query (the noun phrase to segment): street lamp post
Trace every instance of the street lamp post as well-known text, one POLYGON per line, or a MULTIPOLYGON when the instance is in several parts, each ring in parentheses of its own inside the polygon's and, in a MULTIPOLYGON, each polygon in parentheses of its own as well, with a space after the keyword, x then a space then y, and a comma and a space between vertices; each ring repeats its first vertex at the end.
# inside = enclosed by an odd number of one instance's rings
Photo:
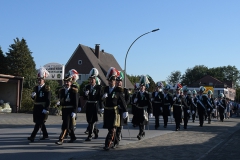
POLYGON ((160 29, 155 29, 153 30, 143 34, 134 40, 128 49, 128 50, 125 57, 124 71, 124 86, 126 89, 126 62, 128 53, 133 44, 140 38, 145 35, 149 33, 158 31, 160 29))

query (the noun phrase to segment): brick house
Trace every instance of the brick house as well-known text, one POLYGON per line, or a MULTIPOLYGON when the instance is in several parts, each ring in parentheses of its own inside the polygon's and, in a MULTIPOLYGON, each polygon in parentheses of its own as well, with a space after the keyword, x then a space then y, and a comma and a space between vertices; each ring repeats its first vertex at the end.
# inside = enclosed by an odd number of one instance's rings
MULTIPOLYGON (((99 72, 99 76, 98 76, 101 80, 101 85, 105 86, 108 85, 106 78, 106 76, 107 72, 110 67, 115 67, 117 70, 122 71, 122 69, 112 54, 107 53, 103 50, 100 51, 100 45, 98 44, 95 45, 95 49, 79 44, 68 61, 65 66, 65 74, 71 69, 75 69, 77 70, 79 74, 79 78, 78 83, 80 84, 84 81, 88 80, 89 76, 89 73, 92 68, 97 68, 99 72)), ((133 84, 131 83, 127 77, 125 77, 126 79, 126 88, 134 88, 133 84)))
POLYGON ((209 75, 207 75, 205 76, 191 84, 188 85, 188 87, 190 90, 194 90, 198 91, 200 86, 203 86, 207 88, 207 89, 211 89, 213 92, 213 96, 217 98, 220 93, 224 93, 224 95, 228 98, 232 100, 235 100, 236 95, 236 91, 233 87, 233 83, 229 81, 223 82, 209 75))

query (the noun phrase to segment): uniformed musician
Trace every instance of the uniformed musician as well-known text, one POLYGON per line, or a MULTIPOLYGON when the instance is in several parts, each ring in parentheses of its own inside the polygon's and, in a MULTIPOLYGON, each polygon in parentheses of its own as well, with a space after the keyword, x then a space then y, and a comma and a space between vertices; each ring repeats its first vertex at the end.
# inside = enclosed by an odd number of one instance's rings
POLYGON ((160 115, 162 115, 163 105, 162 107, 163 103, 163 90, 162 92, 163 83, 159 81, 159 82, 156 83, 156 88, 154 92, 152 92, 151 102, 152 102, 153 111, 153 115, 155 118, 155 129, 157 129, 161 126, 160 125, 159 121, 160 115))
POLYGON ((98 136, 99 131, 97 128, 96 124, 98 121, 98 110, 102 108, 101 97, 101 87, 99 78, 97 77, 99 72, 98 71, 96 68, 92 68, 91 72, 90 70, 89 83, 91 83, 87 85, 84 90, 85 90, 85 92, 83 96, 85 100, 87 100, 85 107, 86 107, 86 117, 88 124, 88 137, 84 140, 87 141, 91 141, 93 136, 92 134, 94 133, 94 137, 95 139, 99 137, 98 136))
POLYGON ((176 131, 179 131, 180 129, 180 124, 182 117, 182 108, 183 104, 182 106, 183 95, 180 94, 180 91, 182 87, 180 84, 176 84, 175 89, 175 94, 173 96, 173 116, 175 120, 176 128, 175 126, 176 131))
POLYGON ((168 116, 171 116, 171 109, 173 102, 172 94, 168 91, 171 89, 171 86, 168 84, 164 87, 163 92, 164 90, 163 95, 164 95, 163 98, 164 96, 163 103, 163 114, 164 124, 164 128, 167 128, 168 120, 168 116))
POLYGON ((224 119, 224 112, 226 108, 226 102, 224 98, 224 94, 222 93, 220 93, 218 97, 217 103, 216 104, 219 110, 219 114, 220 120, 222 123, 224 119))
POLYGON ((59 137, 59 139, 56 143, 56 144, 61 145, 63 144, 65 136, 68 133, 70 136, 70 141, 69 139, 68 143, 73 143, 76 139, 75 133, 74 132, 74 128, 75 124, 74 124, 78 107, 78 99, 79 101, 78 89, 74 86, 72 84, 72 75, 68 74, 64 79, 65 85, 59 92, 60 105, 62 108, 62 120, 63 120, 61 129, 62 131, 59 137))
POLYGON ((216 108, 215 105, 214 99, 212 98, 213 92, 210 90, 208 90, 207 95, 207 106, 206 104, 207 108, 206 106, 207 111, 208 123, 209 124, 211 124, 211 119, 213 110, 216 108))
POLYGON ((121 126, 120 125, 120 118, 118 105, 121 105, 121 107, 123 114, 123 119, 127 118, 128 114, 127 107, 123 94, 123 89, 119 87, 116 87, 116 79, 119 73, 118 70, 113 67, 111 67, 108 71, 106 77, 108 81, 108 86, 102 88, 102 102, 104 106, 103 126, 103 128, 104 128, 108 129, 108 133, 105 140, 105 145, 103 148, 104 150, 108 150, 111 148, 115 148, 117 147, 113 144, 118 144, 114 141, 117 141, 116 134, 116 128, 121 126))
POLYGON ((206 111, 207 100, 207 96, 205 95, 203 95, 203 93, 206 89, 205 87, 201 86, 200 86, 199 90, 199 94, 196 96, 197 100, 197 105, 199 120, 200 127, 203 127, 205 113, 206 111))
POLYGON ((136 137, 140 140, 145 137, 145 125, 149 125, 149 116, 151 119, 152 115, 152 106, 150 96, 148 92, 147 93, 146 88, 150 82, 149 81, 147 76, 141 76, 139 84, 140 84, 140 88, 139 91, 134 99, 134 103, 136 104, 136 111, 134 114, 132 121, 133 124, 139 126, 139 133, 136 137))
POLYGON ((43 67, 41 67, 38 71, 37 77, 38 85, 34 87, 33 91, 31 96, 34 101, 33 116, 33 121, 35 124, 34 129, 30 137, 28 137, 28 141, 29 139, 32 143, 33 142, 37 133, 40 128, 43 133, 43 137, 39 139, 42 140, 49 138, 48 137, 48 133, 46 129, 45 123, 49 112, 48 111, 50 105, 51 97, 51 93, 50 88, 49 86, 45 84, 45 78, 49 76, 49 72, 43 67))
MULTIPOLYGON (((120 121, 120 125, 121 126, 117 127, 116 132, 116 136, 117 140, 116 142, 115 140, 116 144, 114 144, 114 148, 115 147, 120 144, 119 143, 122 137, 122 129, 124 125, 127 125, 127 122, 129 117, 128 117, 124 119, 123 117, 123 113, 122 106, 124 104, 121 104, 117 107, 119 107, 120 121)), ((125 100, 126 105, 128 105, 130 101, 130 97, 129 90, 127 88, 123 88, 122 83, 123 85, 122 81, 124 78, 123 71, 122 73, 120 70, 119 75, 116 79, 116 87, 120 87, 123 91, 123 95, 125 100)))

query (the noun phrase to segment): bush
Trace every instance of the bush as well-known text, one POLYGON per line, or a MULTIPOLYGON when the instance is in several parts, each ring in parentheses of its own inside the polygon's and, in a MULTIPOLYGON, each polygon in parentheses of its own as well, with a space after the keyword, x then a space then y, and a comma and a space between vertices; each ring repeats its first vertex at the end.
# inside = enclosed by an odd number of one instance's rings
POLYGON ((32 90, 27 88, 23 88, 22 96, 21 107, 19 111, 20 112, 31 112, 33 109, 34 103, 31 97, 32 90))

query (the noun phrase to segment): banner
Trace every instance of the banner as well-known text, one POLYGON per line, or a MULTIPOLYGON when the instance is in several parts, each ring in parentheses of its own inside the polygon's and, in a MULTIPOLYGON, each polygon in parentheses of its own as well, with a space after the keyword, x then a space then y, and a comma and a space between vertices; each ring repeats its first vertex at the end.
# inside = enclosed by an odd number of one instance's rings
POLYGON ((63 80, 64 78, 64 74, 65 66, 61 64, 57 63, 49 63, 45 65, 42 67, 46 68, 47 71, 48 69, 49 75, 46 79, 51 80, 63 80))

